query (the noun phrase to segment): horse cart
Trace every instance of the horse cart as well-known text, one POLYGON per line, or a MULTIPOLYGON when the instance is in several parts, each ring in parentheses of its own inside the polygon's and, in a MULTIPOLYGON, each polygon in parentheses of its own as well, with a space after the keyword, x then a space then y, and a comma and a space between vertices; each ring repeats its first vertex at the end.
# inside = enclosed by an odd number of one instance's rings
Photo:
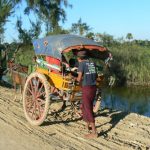
MULTIPOLYGON (((74 67, 75 63, 71 64, 69 59, 74 59, 76 63, 76 52, 80 51, 83 48, 87 50, 89 58, 96 62, 97 66, 100 61, 106 61, 109 57, 109 52, 106 47, 101 46, 97 43, 90 39, 89 39, 74 35, 53 35, 44 38, 38 39, 33 40, 34 51, 36 55, 34 58, 35 63, 34 70, 27 78, 24 88, 23 95, 23 105, 25 116, 29 123, 33 125, 41 125, 46 118, 49 111, 50 106, 53 100, 51 99, 55 96, 60 98, 64 103, 67 101, 73 103, 76 101, 77 93, 81 92, 81 87, 79 83, 75 82, 74 77, 75 72, 71 71, 71 68, 74 67)), ((100 88, 103 75, 99 74, 99 78, 97 82, 97 88, 100 88)), ((57 97, 55 100, 57 101, 57 97)))

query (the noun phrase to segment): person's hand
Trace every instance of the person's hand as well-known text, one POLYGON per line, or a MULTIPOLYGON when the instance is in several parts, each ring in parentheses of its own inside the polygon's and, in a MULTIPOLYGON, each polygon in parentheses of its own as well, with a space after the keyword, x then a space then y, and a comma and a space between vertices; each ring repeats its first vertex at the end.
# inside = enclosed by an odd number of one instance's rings
POLYGON ((77 71, 77 67, 75 67, 70 70, 72 71, 77 71))

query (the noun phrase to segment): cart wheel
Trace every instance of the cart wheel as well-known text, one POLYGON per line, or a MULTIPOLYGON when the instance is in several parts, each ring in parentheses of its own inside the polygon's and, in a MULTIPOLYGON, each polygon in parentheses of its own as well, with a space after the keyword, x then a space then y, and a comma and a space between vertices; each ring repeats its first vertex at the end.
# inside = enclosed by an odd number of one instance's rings
POLYGON ((49 95, 50 91, 50 86, 45 76, 37 72, 35 72, 31 74, 30 73, 29 77, 28 77, 24 87, 23 98, 23 106, 26 119, 28 120, 31 125, 41 125, 44 121, 45 120, 49 109, 50 97, 49 95))

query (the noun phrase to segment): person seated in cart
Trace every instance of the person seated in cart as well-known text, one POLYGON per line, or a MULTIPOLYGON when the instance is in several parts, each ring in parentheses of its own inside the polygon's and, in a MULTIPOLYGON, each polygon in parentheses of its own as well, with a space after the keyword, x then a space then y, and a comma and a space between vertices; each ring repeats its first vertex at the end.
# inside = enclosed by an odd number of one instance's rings
POLYGON ((79 63, 77 62, 75 58, 71 58, 69 61, 69 65, 71 69, 71 71, 77 71, 79 63))
POLYGON ((64 55, 62 55, 62 71, 65 75, 65 72, 67 74, 68 73, 72 73, 70 74, 74 77, 77 77, 78 76, 77 71, 78 67, 78 63, 75 58, 70 58, 68 62, 67 63, 66 59, 64 55))

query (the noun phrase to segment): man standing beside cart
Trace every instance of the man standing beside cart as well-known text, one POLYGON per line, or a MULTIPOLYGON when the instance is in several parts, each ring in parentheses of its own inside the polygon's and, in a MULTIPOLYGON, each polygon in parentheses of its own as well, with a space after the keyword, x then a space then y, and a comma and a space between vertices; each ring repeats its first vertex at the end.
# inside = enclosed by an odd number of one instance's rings
POLYGON ((90 132, 90 128, 91 130, 91 132, 90 133, 85 135, 85 138, 96 138, 98 136, 95 125, 95 121, 93 111, 93 105, 94 99, 96 95, 96 80, 97 78, 96 67, 94 63, 95 62, 90 61, 87 56, 87 51, 83 49, 77 53, 77 58, 79 63, 78 72, 78 76, 76 80, 79 82, 82 82, 82 106, 83 120, 87 123, 87 127, 90 132))

